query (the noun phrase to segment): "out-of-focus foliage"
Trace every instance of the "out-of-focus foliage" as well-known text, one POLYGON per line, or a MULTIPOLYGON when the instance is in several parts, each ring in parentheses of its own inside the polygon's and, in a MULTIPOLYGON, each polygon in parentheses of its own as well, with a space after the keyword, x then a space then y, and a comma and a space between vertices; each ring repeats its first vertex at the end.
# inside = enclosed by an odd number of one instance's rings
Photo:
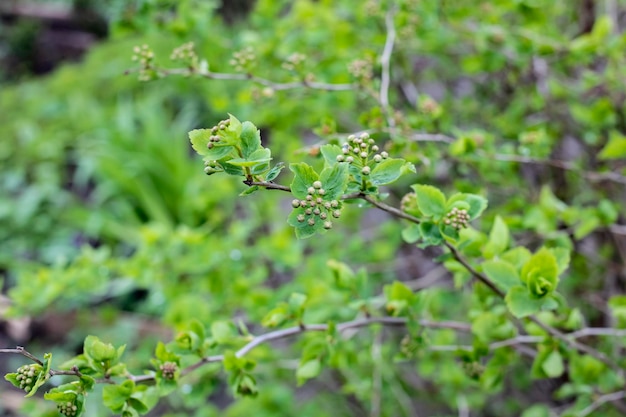
MULTIPOLYGON (((624 327, 624 295, 626 164, 625 62, 624 1, 609 1, 588 10, 584 3, 541 0, 461 1, 256 1, 247 16, 244 9, 225 11, 228 1, 113 0, 92 6, 111 19, 110 38, 93 48, 82 62, 61 67, 48 76, 3 86, 0 98, 0 265, 10 302, 6 318, 30 317, 41 323, 68 320, 67 334, 56 346, 48 334, 15 341, 34 353, 54 352, 53 370, 83 348, 84 354, 71 360, 85 375, 100 378, 110 369, 93 366, 100 354, 115 367, 121 345, 127 345, 122 364, 137 376, 143 369, 156 371, 159 388, 130 381, 91 393, 84 404, 86 416, 111 415, 103 405, 119 413, 154 406, 159 394, 169 393, 149 415, 177 416, 310 415, 447 415, 516 416, 583 415, 597 398, 624 389, 621 372, 555 338, 546 337, 527 358, 511 347, 490 350, 490 345, 521 335, 544 336, 537 324, 511 319, 535 313, 543 322, 567 332, 589 327, 624 327), (240 179, 217 175, 207 178, 187 139, 187 131, 214 125, 229 113, 260 127, 263 146, 271 149, 274 162, 305 162, 318 172, 329 162, 323 144, 341 145, 348 133, 368 130, 385 151, 417 166, 385 189, 389 202, 424 221, 413 227, 357 204, 347 204, 330 232, 300 242, 287 222, 292 197, 269 190, 238 198, 247 188, 240 179), (382 311, 412 319, 465 321, 470 332, 409 326, 405 331, 373 326, 352 333, 310 332, 295 338, 293 344, 263 345, 242 358, 225 355, 223 365, 211 364, 167 384, 168 365, 185 368, 202 356, 224 354, 274 325, 345 322, 382 311), (356 85, 353 90, 280 89, 244 81, 165 76, 145 84, 138 81, 131 57, 135 46, 148 45, 159 67, 176 68, 169 58, 173 49, 189 41, 212 73, 245 72, 280 83, 299 81, 356 85), (485 196, 490 203, 482 218, 460 233, 436 227, 456 202, 455 192, 485 196), (450 242, 508 296, 502 301, 481 285, 471 285, 472 272, 437 248, 420 249, 404 241, 426 246, 450 242), (388 109, 380 99, 383 48, 390 37, 387 17, 395 28, 388 109), (231 397, 229 387, 237 394, 258 394, 257 398, 231 397), (443 262, 450 274, 440 273, 434 262, 443 262)), ((621 337, 585 341, 623 367, 621 337)), ((21 416, 57 415, 53 404, 37 396, 21 403, 21 416)), ((85 399, 64 385, 46 395, 57 404, 67 400, 81 408, 85 399)), ((606 402, 595 415, 618 416, 621 409, 606 402)), ((275 182, 290 185, 293 175, 285 169, 275 182)))

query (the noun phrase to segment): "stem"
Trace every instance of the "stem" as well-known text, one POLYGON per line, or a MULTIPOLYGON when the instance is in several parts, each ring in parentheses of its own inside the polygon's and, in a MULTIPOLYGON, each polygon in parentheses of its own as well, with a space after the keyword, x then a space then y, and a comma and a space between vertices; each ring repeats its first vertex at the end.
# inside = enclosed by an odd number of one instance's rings
POLYGON ((392 110, 389 103, 390 71, 390 63, 395 41, 396 33, 393 19, 395 12, 392 7, 392 9, 388 11, 385 17, 385 23, 387 31, 386 39, 380 61, 382 69, 381 74, 381 84, 380 88, 379 99, 382 109, 386 116, 389 127, 394 129, 395 125, 395 122, 393 118, 392 110))
POLYGON ((263 86, 269 87, 277 91, 301 88, 307 88, 315 90, 332 91, 348 91, 356 89, 358 85, 352 84, 337 84, 305 81, 301 81, 286 83, 282 83, 249 74, 225 73, 212 72, 208 70, 200 71, 183 68, 174 69, 156 68, 157 73, 162 76, 177 75, 187 76, 196 75, 208 79, 219 80, 250 81, 263 86))

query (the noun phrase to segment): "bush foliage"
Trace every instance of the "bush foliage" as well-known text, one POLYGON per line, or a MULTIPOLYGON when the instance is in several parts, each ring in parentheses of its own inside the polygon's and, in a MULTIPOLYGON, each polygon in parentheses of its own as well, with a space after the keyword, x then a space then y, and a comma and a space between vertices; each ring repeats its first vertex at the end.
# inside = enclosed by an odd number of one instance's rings
POLYGON ((34 333, 9 332, 15 345, 0 350, 9 370, 4 378, 29 396, 15 410, 0 404, 0 410, 32 416, 58 415, 269 416, 279 415, 464 416, 621 416, 626 408, 624 385, 626 217, 626 127, 624 69, 623 1, 608 1, 589 9, 582 3, 541 0, 466 1, 256 1, 249 14, 222 20, 215 1, 108 2, 112 35, 81 63, 64 67, 49 76, 5 87, 0 96, 1 161, 0 260, 8 302, 5 327, 10 330, 29 318, 34 333), (36 333, 50 324, 65 325, 65 335, 36 333))

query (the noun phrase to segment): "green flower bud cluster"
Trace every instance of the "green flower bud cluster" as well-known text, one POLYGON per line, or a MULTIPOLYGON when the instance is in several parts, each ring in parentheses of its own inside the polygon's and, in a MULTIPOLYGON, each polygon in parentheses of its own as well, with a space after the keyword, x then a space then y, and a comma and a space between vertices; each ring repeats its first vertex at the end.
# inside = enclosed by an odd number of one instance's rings
POLYGON ((233 58, 229 62, 231 66, 233 66, 236 71, 241 72, 249 72, 253 69, 256 64, 256 56, 252 47, 247 47, 242 50, 234 53, 233 54, 233 58))
POLYGON ((36 381, 39 374, 43 369, 42 365, 36 364, 31 364, 29 365, 24 365, 17 369, 17 374, 16 378, 20 384, 20 388, 26 392, 30 392, 35 384, 36 381))
POLYGON ((400 203, 400 207, 403 212, 416 216, 420 215, 418 208, 417 201, 417 196, 415 192, 410 192, 403 196, 400 203))
POLYGON ((175 378, 175 374, 178 369, 178 367, 176 363, 172 362, 166 362, 159 366, 162 373, 163 378, 166 379, 171 380, 175 378))
POLYGON ((471 378, 476 379, 480 377, 484 371, 485 369, 484 365, 478 362, 474 361, 470 362, 463 362, 462 367, 466 374, 471 378))
POLYGON ((373 80, 373 68, 372 61, 367 59, 359 59, 352 61, 348 66, 348 72, 358 80, 364 83, 373 80))
POLYGON ((468 227, 469 221, 470 221, 470 217, 467 210, 454 207, 447 214, 444 219, 444 224, 449 225, 458 230, 468 227))
POLYGON ((156 73, 154 69, 154 60, 155 56, 154 53, 148 45, 144 44, 141 46, 135 46, 133 49, 133 53, 132 60, 139 63, 140 67, 138 79, 141 81, 148 81, 156 77, 156 73))
POLYGON ((195 51, 193 42, 188 42, 174 49, 170 55, 170 59, 174 61, 180 61, 185 63, 191 67, 196 67, 198 63, 198 57, 195 51))
POLYGON ((230 119, 226 119, 221 121, 216 125, 211 128, 211 135, 207 144, 207 149, 212 149, 216 143, 220 142, 221 138, 219 135, 220 131, 226 130, 230 124, 230 119))
POLYGON ((341 215, 341 202, 337 200, 326 201, 323 197, 326 192, 321 181, 315 181, 307 190, 308 194, 304 200, 294 199, 291 206, 295 209, 303 209, 303 212, 297 216, 297 221, 301 223, 306 221, 310 226, 314 226, 318 220, 322 221, 325 229, 331 229, 333 225, 331 218, 339 218, 341 215))
POLYGON ((70 417, 76 416, 78 408, 77 405, 73 404, 73 403, 68 401, 68 402, 61 403, 57 404, 57 408, 59 412, 63 415, 70 417))
POLYGON ((302 65, 306 59, 306 55, 297 52, 292 54, 282 63, 282 68, 288 71, 292 71, 293 72, 301 68, 302 65))
MULTIPOLYGON (((207 144, 207 148, 210 150, 214 148, 222 139, 220 133, 226 130, 230 125, 230 119, 221 120, 221 121, 211 128, 211 135, 207 144)), ((208 175, 224 171, 223 167, 215 160, 209 160, 204 162, 205 167, 204 172, 208 175)))
POLYGON ((350 135, 347 142, 342 145, 342 154, 337 156, 337 162, 346 162, 361 168, 361 173, 366 176, 370 174, 372 169, 370 165, 372 163, 376 164, 389 157, 388 153, 384 151, 378 153, 380 149, 376 144, 374 140, 370 138, 368 133, 362 133, 358 136, 354 135, 350 135))

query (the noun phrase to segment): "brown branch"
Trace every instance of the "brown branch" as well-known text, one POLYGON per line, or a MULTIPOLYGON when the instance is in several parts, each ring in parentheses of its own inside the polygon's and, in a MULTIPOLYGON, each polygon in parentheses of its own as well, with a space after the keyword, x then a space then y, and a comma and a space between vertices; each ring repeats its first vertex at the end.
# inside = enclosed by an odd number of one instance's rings
POLYGON ((280 190, 282 191, 291 192, 291 191, 290 187, 278 184, 271 182, 259 182, 247 179, 242 182, 248 186, 257 186, 262 187, 266 189, 280 190))
POLYGON ((10 348, 0 349, 0 353, 20 354, 28 358, 34 362, 38 364, 43 366, 43 362, 33 355, 27 351, 22 346, 18 346, 15 348, 10 348))

